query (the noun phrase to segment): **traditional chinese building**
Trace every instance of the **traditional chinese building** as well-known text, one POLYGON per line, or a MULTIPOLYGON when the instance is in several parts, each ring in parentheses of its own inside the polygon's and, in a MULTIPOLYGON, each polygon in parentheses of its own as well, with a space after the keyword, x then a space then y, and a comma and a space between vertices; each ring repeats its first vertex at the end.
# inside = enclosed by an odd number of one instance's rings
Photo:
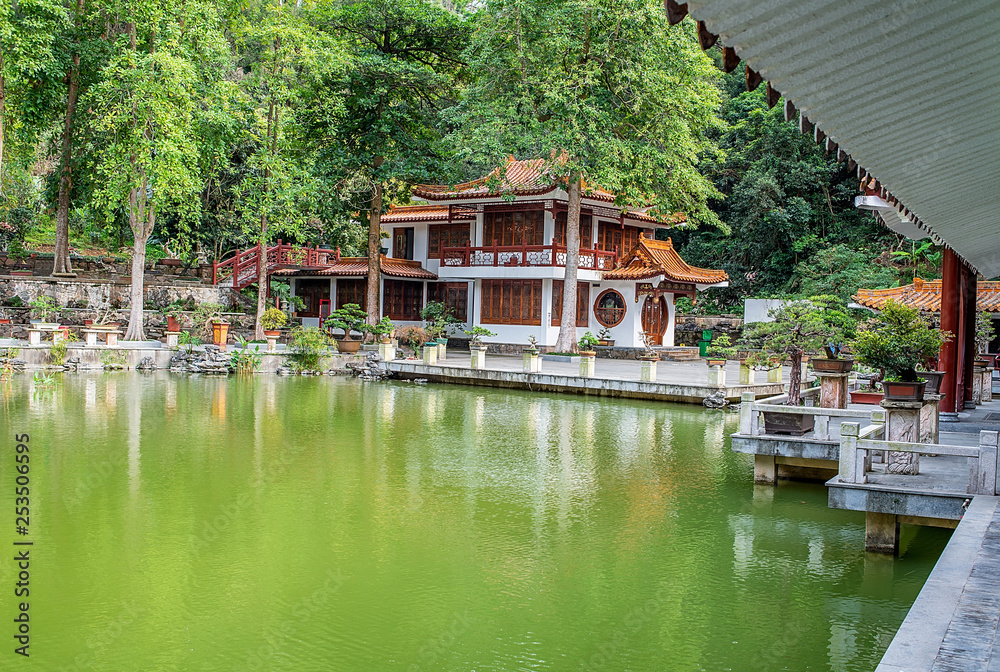
MULTIPOLYGON (((539 345, 553 346, 559 330, 566 256, 565 242, 568 194, 540 174, 541 161, 509 160, 503 167, 478 180, 458 185, 419 185, 412 194, 422 204, 392 207, 380 220, 390 240, 382 260, 382 314, 396 322, 418 323, 421 309, 430 301, 443 301, 468 325, 478 324, 498 334, 488 342, 525 343, 534 335, 539 345)), ((607 328, 618 346, 641 347, 644 333, 663 346, 674 346, 674 300, 727 282, 726 272, 692 267, 681 258, 669 240, 654 240, 656 229, 669 229, 685 221, 681 214, 664 221, 642 210, 632 210, 614 205, 614 195, 599 189, 586 189, 582 199, 576 323, 578 335, 607 328)), ((294 294, 305 299, 306 309, 299 314, 316 319, 349 302, 365 306, 366 258, 340 258, 321 268, 285 269, 277 273, 292 277, 294 294)))

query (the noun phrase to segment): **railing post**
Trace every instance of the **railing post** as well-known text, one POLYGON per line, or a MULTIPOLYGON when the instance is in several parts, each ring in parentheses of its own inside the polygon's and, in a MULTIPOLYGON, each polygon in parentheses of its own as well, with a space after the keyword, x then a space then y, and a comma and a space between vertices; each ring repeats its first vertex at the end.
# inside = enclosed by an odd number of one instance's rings
POLYGON ((754 392, 745 392, 741 393, 739 432, 745 435, 751 435, 752 408, 755 397, 754 392))
POLYGON ((841 482, 850 483, 864 483, 863 466, 859 473, 857 449, 860 424, 855 422, 842 422, 839 455, 839 467, 838 474, 841 482))
POLYGON ((829 432, 829 428, 830 416, 824 415, 816 415, 814 421, 815 425, 814 430, 814 437, 818 440, 828 440, 830 435, 829 432))
MULTIPOLYGON (((886 432, 886 411, 881 409, 871 411, 871 424, 881 426, 881 432, 878 437, 873 434, 870 438, 879 438, 885 440, 887 439, 886 432)), ((872 452, 877 454, 879 463, 885 463, 886 459, 886 451, 866 451, 864 468, 865 472, 870 471, 873 458, 872 452)))
POLYGON ((978 467, 978 484, 969 484, 976 486, 975 494, 993 495, 997 493, 998 432, 983 429, 980 433, 978 467))

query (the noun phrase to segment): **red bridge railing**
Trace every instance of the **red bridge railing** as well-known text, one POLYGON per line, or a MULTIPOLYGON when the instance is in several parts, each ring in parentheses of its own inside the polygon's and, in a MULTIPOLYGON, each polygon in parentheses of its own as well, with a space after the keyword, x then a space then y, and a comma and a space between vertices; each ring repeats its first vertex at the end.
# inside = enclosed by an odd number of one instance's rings
MULTIPOLYGON (((283 243, 279 240, 277 245, 265 248, 265 265, 267 275, 278 268, 301 267, 320 267, 328 265, 339 259, 339 250, 316 247, 302 247, 283 243)), ((259 244, 246 250, 238 251, 231 257, 221 262, 213 262, 213 284, 217 284, 231 278, 235 289, 241 289, 257 282, 261 249, 259 244)))

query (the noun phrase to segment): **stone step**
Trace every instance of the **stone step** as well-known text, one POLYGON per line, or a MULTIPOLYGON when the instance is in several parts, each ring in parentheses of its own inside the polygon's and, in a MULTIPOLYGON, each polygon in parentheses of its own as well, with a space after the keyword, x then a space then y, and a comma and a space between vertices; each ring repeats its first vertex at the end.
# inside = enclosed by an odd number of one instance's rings
POLYGON ((666 349, 662 351, 665 358, 671 361, 695 361, 699 359, 699 349, 696 347, 675 347, 677 348, 666 349))

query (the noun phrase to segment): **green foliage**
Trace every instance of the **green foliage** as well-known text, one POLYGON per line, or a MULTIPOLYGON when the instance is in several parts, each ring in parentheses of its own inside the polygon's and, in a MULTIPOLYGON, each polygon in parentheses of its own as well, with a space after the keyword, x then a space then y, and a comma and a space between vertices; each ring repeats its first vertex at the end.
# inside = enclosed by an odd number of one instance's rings
POLYGON ((53 343, 50 350, 49 359, 52 364, 56 366, 61 366, 64 364, 68 348, 68 342, 64 339, 57 343, 53 343))
POLYGON ((196 346, 201 345, 202 341, 193 331, 185 331, 180 334, 179 341, 181 345, 185 346, 188 354, 192 353, 196 346))
POLYGON ((351 332, 356 332, 363 335, 369 331, 370 327, 366 324, 367 314, 358 304, 348 303, 342 307, 331 312, 324 325, 327 329, 336 328, 343 330, 345 339, 351 339, 351 332))
POLYGON ((800 261, 795 267, 789 287, 796 295, 805 297, 820 294, 834 295, 844 304, 851 302, 854 295, 862 288, 874 288, 891 287, 896 285, 896 273, 894 269, 877 263, 875 253, 864 249, 854 249, 846 244, 838 244, 815 252, 808 260, 800 261))
POLYGON ((986 353, 989 345, 995 337, 995 328, 990 313, 981 311, 977 313, 976 324, 975 340, 977 348, 977 352, 986 353))
POLYGON ((580 351, 593 351, 599 344, 599 340, 590 331, 586 331, 582 338, 581 336, 577 344, 580 351))
POLYGON ((882 379, 912 382, 919 381, 915 368, 937 356, 943 343, 951 338, 951 334, 932 327, 929 320, 915 308, 911 308, 890 299, 883 306, 881 312, 861 325, 856 336, 851 343, 852 351, 859 361, 881 371, 882 379))
POLYGON ((471 345, 478 346, 482 344, 482 339, 485 337, 492 337, 496 336, 496 333, 478 325, 469 330, 464 330, 465 334, 470 337, 471 345))
POLYGON ((102 352, 100 359, 102 365, 105 370, 117 370, 125 368, 127 360, 127 352, 124 350, 106 350, 102 352))
POLYGON ((54 320, 58 317, 59 311, 53 298, 48 296, 38 296, 29 303, 32 318, 40 320, 44 322, 50 322, 54 320))
POLYGON ((261 322, 262 326, 265 330, 272 331, 277 330, 284 326, 287 322, 287 316, 284 312, 277 308, 271 307, 265 311, 261 317, 261 322))
POLYGON ((329 339, 325 332, 317 328, 300 326, 295 328, 291 333, 291 340, 286 353, 286 361, 292 369, 298 372, 320 370, 329 353, 329 339))
POLYGON ((455 317, 453 309, 446 306, 445 302, 435 301, 431 301, 422 309, 420 315, 423 320, 428 323, 427 330, 432 338, 440 338, 445 336, 458 325, 462 322, 455 317))
POLYGON ((388 338, 395 328, 395 326, 391 320, 386 316, 383 316, 376 324, 369 327, 368 331, 378 339, 388 338))
POLYGON ((854 327, 852 319, 845 311, 837 298, 829 295, 821 295, 806 299, 791 301, 768 313, 773 321, 747 324, 737 345, 739 350, 757 350, 780 360, 788 359, 791 366, 788 405, 800 405, 801 362, 804 355, 817 353, 830 345, 838 349, 852 335, 854 327))
POLYGON ((707 354, 711 357, 715 357, 727 359, 734 359, 737 352, 737 348, 733 343, 731 337, 726 333, 721 333, 714 337, 707 349, 707 354))
POLYGON ((226 309, 223 305, 211 302, 205 302, 197 306, 192 316, 192 332, 205 339, 211 339, 213 330, 212 323, 222 321, 222 312, 226 309))
POLYGON ((230 362, 229 367, 239 376, 245 376, 255 374, 259 369, 262 362, 262 357, 259 344, 252 344, 246 339, 238 336, 236 340, 238 348, 233 350, 230 355, 230 362))

